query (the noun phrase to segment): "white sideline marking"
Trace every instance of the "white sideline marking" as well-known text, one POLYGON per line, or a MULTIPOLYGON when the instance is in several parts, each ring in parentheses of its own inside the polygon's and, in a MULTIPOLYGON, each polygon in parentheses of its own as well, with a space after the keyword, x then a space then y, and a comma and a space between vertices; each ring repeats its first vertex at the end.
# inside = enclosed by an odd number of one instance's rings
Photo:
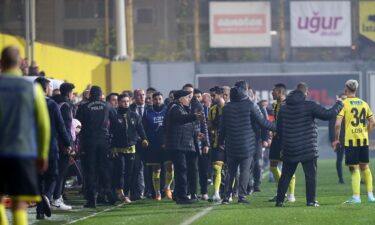
MULTIPOLYGON (((182 222, 180 225, 190 225, 194 222, 206 215, 215 207, 213 206, 211 206, 204 209, 200 212, 196 214, 190 218, 182 222)), ((266 172, 262 174, 262 180, 269 175, 269 171, 266 171, 266 172)), ((214 206, 219 205, 220 205, 220 203, 219 203, 214 206)))
POLYGON ((88 216, 80 218, 81 219, 74 220, 64 224, 65 225, 72 224, 88 219, 94 217, 99 214, 107 212, 119 207, 123 206, 125 204, 119 204, 119 205, 109 208, 106 209, 92 214, 88 216))
POLYGON ((191 224, 202 217, 209 213, 209 212, 215 207, 212 206, 208 207, 204 209, 200 212, 196 214, 190 218, 182 222, 180 225, 189 225, 191 224))

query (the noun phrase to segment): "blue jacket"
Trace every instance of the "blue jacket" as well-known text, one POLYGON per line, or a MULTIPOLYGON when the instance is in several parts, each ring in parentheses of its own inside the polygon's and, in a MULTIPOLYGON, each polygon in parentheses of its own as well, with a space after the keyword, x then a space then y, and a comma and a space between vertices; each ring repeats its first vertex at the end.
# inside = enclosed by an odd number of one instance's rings
POLYGON ((164 107, 158 112, 152 107, 148 109, 143 118, 143 125, 151 148, 160 148, 164 143, 164 138, 163 131, 164 127, 163 123, 166 112, 166 107, 164 107))

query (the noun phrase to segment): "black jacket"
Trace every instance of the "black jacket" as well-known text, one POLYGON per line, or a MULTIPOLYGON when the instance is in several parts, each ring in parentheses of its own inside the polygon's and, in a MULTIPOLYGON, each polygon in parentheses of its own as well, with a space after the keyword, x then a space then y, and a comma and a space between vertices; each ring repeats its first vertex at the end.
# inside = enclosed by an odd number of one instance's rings
MULTIPOLYGON (((329 138, 330 142, 336 141, 335 140, 335 132, 336 116, 329 120, 328 126, 329 132, 329 138)), ((340 143, 344 144, 345 142, 345 123, 343 120, 341 127, 339 141, 340 139, 340 143)))
MULTIPOLYGON (((147 116, 147 112, 150 110, 152 110, 152 106, 145 104, 144 107, 143 115, 140 116, 141 119, 146 116, 147 116)), ((137 109, 137 105, 134 103, 130 105, 129 108, 132 112, 134 112, 138 115, 137 109)), ((138 141, 141 141, 141 137, 137 134, 138 141)))
POLYGON ((267 120, 261 112, 257 104, 250 101, 245 90, 241 88, 235 87, 231 89, 231 96, 230 94, 231 101, 223 109, 219 132, 219 145, 223 145, 225 142, 225 150, 228 156, 242 158, 250 157, 256 149, 256 136, 253 127, 255 122, 266 129, 275 130, 275 125, 267 120))
POLYGON ((194 144, 194 139, 196 135, 194 123, 197 119, 196 115, 190 114, 187 107, 185 107, 178 103, 173 103, 168 107, 169 109, 166 115, 165 131, 166 139, 166 149, 172 151, 196 151, 194 144))
POLYGON ((125 148, 130 147, 137 144, 139 136, 142 140, 146 140, 146 135, 142 123, 142 119, 134 112, 128 109, 122 108, 118 108, 116 116, 111 118, 111 126, 110 130, 112 135, 112 141, 111 146, 118 148, 125 148))
POLYGON ((74 105, 69 101, 67 97, 61 95, 57 95, 53 97, 53 99, 60 107, 61 114, 64 121, 65 126, 66 130, 68 133, 71 140, 72 142, 73 138, 70 132, 74 116, 74 105))
MULTIPOLYGON (((269 137, 269 133, 267 129, 262 127, 255 121, 254 122, 254 117, 252 122, 254 130, 254 131, 256 135, 256 139, 257 141, 261 141, 263 142, 268 141, 269 137)), ((263 108, 258 105, 259 108, 261 112, 266 119, 268 119, 267 117, 267 113, 265 108, 263 108)))
MULTIPOLYGON (((196 134, 194 140, 195 147, 197 152, 201 151, 201 147, 209 146, 209 137, 206 118, 203 119, 205 120, 199 121, 195 121, 194 124, 196 134), (200 141, 198 140, 197 135, 200 133, 204 134, 204 139, 200 141)), ((196 97, 193 97, 191 101, 190 108, 190 113, 193 114, 200 112, 202 112, 204 115, 204 109, 202 104, 198 101, 196 97)))
POLYGON ((82 142, 87 141, 91 141, 97 139, 103 140, 104 139, 109 140, 109 125, 110 117, 114 116, 110 105, 103 101, 90 101, 78 107, 76 118, 80 121, 82 125, 82 129, 80 133, 80 137, 82 142))
POLYGON ((303 92, 296 90, 287 95, 286 104, 281 107, 279 113, 277 123, 277 131, 282 143, 282 160, 288 162, 302 162, 314 159, 314 158, 318 157, 317 139, 318 133, 317 128, 316 119, 329 120, 336 116, 342 107, 342 102, 338 102, 330 109, 326 109, 323 107, 312 101, 307 101, 303 92))
POLYGON ((72 146, 70 135, 69 135, 67 130, 66 129, 65 124, 60 111, 59 107, 55 101, 50 98, 47 97, 46 100, 49 113, 51 129, 50 151, 49 152, 49 160, 54 160, 58 159, 59 155, 59 151, 58 140, 61 140, 61 142, 64 147, 68 147, 72 146))

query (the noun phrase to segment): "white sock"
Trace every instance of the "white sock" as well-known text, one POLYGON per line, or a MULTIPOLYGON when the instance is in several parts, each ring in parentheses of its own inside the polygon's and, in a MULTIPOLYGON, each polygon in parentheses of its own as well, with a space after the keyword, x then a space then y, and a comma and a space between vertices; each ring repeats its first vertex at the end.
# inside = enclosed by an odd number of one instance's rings
POLYGON ((214 194, 215 196, 219 196, 219 190, 214 190, 214 194))
POLYGON ((370 198, 374 198, 373 192, 368 192, 368 197, 370 198))
POLYGON ((358 195, 353 195, 352 197, 357 200, 361 199, 360 198, 360 196, 358 195))

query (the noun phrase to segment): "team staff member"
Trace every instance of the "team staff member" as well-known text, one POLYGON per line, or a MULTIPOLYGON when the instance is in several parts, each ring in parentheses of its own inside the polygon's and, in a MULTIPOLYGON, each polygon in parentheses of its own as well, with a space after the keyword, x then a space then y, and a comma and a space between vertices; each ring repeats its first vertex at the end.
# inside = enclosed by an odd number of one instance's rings
MULTIPOLYGON (((276 182, 277 187, 279 180, 281 176, 281 172, 279 166, 281 163, 281 141, 280 137, 277 132, 274 131, 272 141, 269 152, 270 167, 270 171, 271 171, 276 182)), ((278 118, 279 110, 285 103, 286 96, 287 92, 286 85, 281 83, 275 85, 272 93, 273 99, 277 101, 273 105, 273 110, 274 122, 276 125, 278 118)), ((293 175, 289 185, 288 193, 287 198, 288 202, 294 202, 296 201, 294 193, 295 193, 295 175, 293 175)), ((276 202, 276 196, 269 200, 271 202, 276 202)))
POLYGON ((197 153, 194 144, 195 129, 194 122, 198 120, 203 120, 203 113, 197 113, 193 114, 189 113, 190 98, 191 92, 181 90, 175 92, 174 96, 176 100, 170 107, 166 119, 166 132, 165 136, 166 140, 166 150, 171 152, 174 166, 174 170, 176 174, 175 179, 175 187, 173 196, 177 204, 189 204, 195 202, 197 199, 188 199, 188 185, 196 181, 196 161, 197 153))
POLYGON ((318 151, 317 147, 318 131, 317 132, 316 118, 327 121, 335 117, 342 107, 342 103, 339 98, 337 102, 331 109, 326 109, 314 102, 306 100, 308 90, 308 86, 304 83, 300 83, 295 90, 290 93, 286 99, 285 105, 281 106, 278 116, 277 125, 277 133, 281 139, 283 168, 281 177, 278 184, 278 189, 276 207, 282 207, 287 189, 299 163, 302 164, 305 176, 306 184, 306 194, 307 206, 314 207, 320 206, 316 200, 316 184, 318 151))
POLYGON ((340 112, 337 117, 335 128, 335 141, 331 144, 334 149, 338 148, 340 144, 345 146, 346 165, 348 165, 351 173, 353 194, 352 198, 345 202, 348 204, 356 204, 361 203, 360 192, 360 181, 361 179, 360 170, 365 181, 368 197, 368 202, 375 202, 373 194, 372 174, 368 165, 369 163, 369 140, 368 135, 375 126, 375 120, 372 111, 366 102, 355 96, 359 85, 357 80, 348 80, 345 85, 345 93, 348 97, 344 102, 344 107, 340 112), (340 132, 343 120, 345 125, 345 143, 340 143, 340 132))
POLYGON ((112 113, 111 106, 107 103, 101 100, 102 93, 101 88, 97 86, 93 86, 90 91, 90 97, 88 102, 79 107, 76 118, 82 123, 82 129, 80 134, 81 146, 81 159, 84 170, 86 183, 86 195, 87 201, 84 206, 88 208, 96 208, 97 192, 97 185, 98 176, 102 176, 103 187, 108 199, 109 203, 113 204, 115 201, 111 191, 110 175, 111 171, 108 170, 109 160, 109 130, 108 132, 109 120, 114 116, 112 113))
MULTIPOLYGON (((336 149, 333 149, 336 154, 336 169, 340 184, 344 184, 343 174, 342 169, 342 164, 344 157, 345 153, 345 149, 343 144, 338 144, 336 149)), ((336 117, 335 117, 330 120, 328 125, 329 131, 329 138, 332 144, 335 140, 335 131, 336 117)), ((345 139, 345 125, 341 125, 340 136, 340 143, 344 143, 345 142, 344 137, 345 139)), ((345 94, 340 94, 339 98, 344 101, 347 97, 345 94)))
POLYGON ((164 128, 163 123, 166 112, 166 108, 163 103, 163 95, 159 92, 155 92, 152 96, 153 105, 148 110, 146 114, 143 119, 144 128, 150 144, 149 148, 147 150, 146 156, 147 166, 152 166, 152 174, 153 186, 155 193, 155 200, 160 201, 161 199, 161 190, 160 186, 161 172, 161 164, 164 164, 165 168, 165 172, 164 193, 168 199, 172 199, 172 193, 170 187, 173 181, 174 174, 173 171, 173 166, 170 154, 165 149, 164 139, 163 132, 164 128))
MULTIPOLYGON (((194 137, 193 135, 195 150, 198 156, 194 160, 195 166, 198 170, 197 165, 199 157, 207 158, 209 149, 209 139, 208 134, 207 123, 205 117, 203 117, 202 120, 194 122, 195 132, 194 137)), ((204 115, 204 109, 202 105, 196 96, 194 96, 194 89, 192 84, 185 84, 182 89, 191 93, 190 96, 191 102, 190 100, 189 112, 192 114, 199 113, 204 115)), ((204 171, 201 175, 200 186, 201 184, 201 195, 205 201, 208 199, 208 181, 207 172, 207 166, 204 171)), ((193 181, 189 182, 189 192, 191 196, 191 199, 198 199, 197 194, 196 196, 197 190, 197 175, 198 171, 191 173, 193 181)))
POLYGON ((238 203, 249 204, 249 202, 246 198, 246 191, 250 177, 250 169, 252 158, 256 149, 255 144, 256 140, 253 128, 253 122, 258 123, 263 128, 271 130, 275 130, 275 125, 269 122, 263 115, 257 105, 250 101, 248 94, 248 84, 244 81, 238 81, 231 90, 230 95, 230 101, 223 109, 219 133, 219 144, 220 148, 225 149, 227 155, 228 175, 225 185, 225 197, 222 202, 224 204, 228 204, 233 188, 233 183, 239 167, 239 194, 238 203))
POLYGON ((224 150, 219 148, 218 143, 219 128, 219 124, 221 119, 223 107, 224 107, 225 103, 223 96, 224 92, 223 88, 219 87, 213 87, 215 88, 211 91, 211 95, 213 98, 214 105, 210 109, 208 115, 208 127, 213 137, 212 142, 211 158, 213 170, 214 193, 211 199, 216 202, 221 201, 220 192, 221 178, 222 168, 224 164, 225 160, 225 154, 224 150))
MULTIPOLYGON (((46 196, 48 200, 51 200, 56 184, 58 173, 58 161, 59 155, 58 140, 59 137, 66 153, 72 151, 71 142, 62 117, 58 106, 56 102, 49 97, 51 93, 50 81, 43 77, 38 77, 34 82, 40 84, 46 96, 46 100, 48 108, 49 115, 51 127, 51 135, 50 148, 48 160, 48 169, 43 175, 39 176, 39 182, 41 189, 42 194, 46 196)), ((49 218, 50 214, 50 210, 47 206, 42 203, 37 203, 37 212, 36 219, 44 219, 44 214, 46 214, 49 218)))
MULTIPOLYGON (((61 114, 64 121, 65 127, 68 132, 72 145, 75 139, 75 130, 73 125, 74 111, 74 106, 72 102, 74 96, 73 93, 73 89, 76 87, 71 83, 64 83, 60 85, 60 95, 54 96, 54 100, 56 101, 60 108, 61 114)), ((64 151, 64 149, 60 149, 59 156, 59 162, 58 169, 59 173, 53 197, 54 198, 51 204, 54 208, 61 210, 70 210, 73 208, 70 206, 65 204, 62 197, 63 192, 65 185, 66 177, 68 173, 69 168, 70 152, 64 151)))
POLYGON ((136 150, 135 146, 138 141, 139 136, 143 143, 143 147, 147 147, 148 143, 146 139, 145 131, 144 131, 141 118, 133 111, 129 110, 130 100, 129 96, 126 94, 119 95, 119 107, 116 116, 111 118, 111 133, 113 137, 111 145, 112 149, 112 155, 114 158, 114 181, 118 198, 125 203, 131 203, 130 196, 129 196, 132 178, 133 177, 135 156, 136 150))
POLYGON ((13 200, 12 206, 13 224, 20 225, 28 225, 27 210, 28 205, 26 202, 33 201, 38 203, 41 199, 38 184, 38 177, 37 172, 42 173, 47 170, 50 139, 50 124, 46 102, 42 89, 40 86, 21 78, 22 73, 19 69, 22 61, 19 50, 15 46, 5 47, 1 53, 0 66, 1 70, 0 83, 0 187, 0 225, 8 225, 3 196, 8 194, 13 200))

